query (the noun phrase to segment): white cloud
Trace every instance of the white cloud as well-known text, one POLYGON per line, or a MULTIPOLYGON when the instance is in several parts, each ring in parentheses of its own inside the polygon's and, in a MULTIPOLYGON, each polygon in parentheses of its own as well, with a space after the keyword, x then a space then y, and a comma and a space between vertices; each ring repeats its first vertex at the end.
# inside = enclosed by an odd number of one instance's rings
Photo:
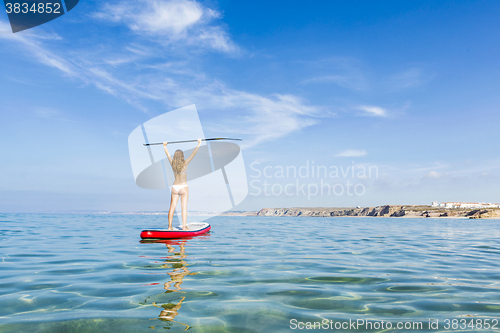
POLYGON ((389 91, 396 91, 400 90, 414 87, 418 86, 422 84, 430 78, 429 74, 426 74, 423 69, 417 67, 413 67, 391 75, 388 79, 389 91))
POLYGON ((325 76, 321 76, 315 77, 301 81, 305 84, 312 83, 333 83, 338 85, 344 88, 355 90, 365 90, 366 83, 359 78, 341 75, 329 75, 325 76))
POLYGON ((181 41, 185 44, 197 47, 203 47, 229 53, 238 51, 237 46, 233 43, 225 30, 221 26, 210 25, 214 19, 221 17, 220 13, 204 6, 198 2, 187 0, 172 0, 168 1, 156 0, 141 0, 139 1, 123 1, 106 3, 100 12, 96 13, 94 17, 101 19, 124 24, 137 33, 152 36, 160 43, 172 45, 175 41, 181 41))
POLYGON ((305 62, 308 73, 318 73, 311 78, 302 81, 301 84, 321 83, 325 84, 332 83, 344 88, 359 91, 365 91, 369 89, 369 85, 364 72, 361 68, 363 66, 356 59, 344 57, 330 57, 330 58, 305 62))
POLYGON ((281 95, 277 94, 271 97, 267 97, 249 93, 237 91, 230 91, 229 94, 223 97, 234 107, 239 107, 251 111, 242 119, 244 125, 239 128, 237 132, 249 134, 253 137, 247 145, 249 146, 283 137, 291 133, 316 123, 313 118, 319 114, 319 108, 306 105, 302 99, 292 95, 281 95))
POLYGON ((200 31, 198 35, 194 40, 194 41, 213 48, 214 49, 226 52, 232 52, 238 50, 236 46, 232 43, 230 39, 224 31, 219 27, 210 27, 200 31))
POLYGON ((222 115, 211 117, 216 123, 212 127, 227 133, 242 134, 248 136, 243 145, 247 147, 280 138, 316 123, 316 118, 325 115, 320 107, 308 105, 304 100, 299 97, 292 95, 275 94, 268 96, 237 90, 231 89, 222 83, 215 81, 198 86, 189 81, 188 84, 178 81, 171 81, 163 83, 151 83, 151 91, 173 107, 179 107, 195 103, 205 110, 209 110, 222 115))
POLYGON ((39 117, 42 118, 52 120, 60 121, 73 122, 77 122, 74 120, 70 119, 64 114, 58 110, 48 107, 36 107, 34 110, 34 114, 39 117))
POLYGON ((374 106, 359 106, 355 108, 358 110, 364 111, 364 115, 370 116, 385 117, 387 116, 387 111, 384 109, 380 107, 374 106))
POLYGON ((341 157, 357 157, 364 156, 367 154, 366 150, 361 150, 349 149, 337 154, 336 156, 341 157))
MULTIPOLYGON (((181 61, 152 65, 148 60, 151 51, 148 46, 134 44, 123 48, 119 55, 124 59, 135 58, 133 65, 127 61, 113 60, 113 53, 104 48, 109 58, 105 59, 99 54, 78 52, 79 57, 71 56, 64 57, 65 52, 51 52, 48 46, 28 34, 6 34, 0 36, 14 41, 30 54, 34 54, 36 60, 46 65, 57 69, 69 76, 79 79, 88 84, 92 84, 103 92, 124 100, 133 106, 145 112, 149 110, 143 105, 155 100, 172 109, 195 103, 204 109, 213 111, 217 116, 217 131, 246 135, 245 146, 250 146, 277 139, 316 123, 316 117, 325 115, 319 107, 309 105, 298 96, 286 94, 273 94, 266 96, 244 91, 232 89, 220 82, 209 78, 202 72, 193 71, 191 61, 181 61)), ((58 119, 62 116, 56 110, 36 109, 36 115, 45 118, 58 119)))
POLYGON ((431 171, 429 172, 423 177, 428 178, 438 179, 442 177, 444 175, 441 173, 436 172, 438 171, 431 171))
MULTIPOLYGON (((137 2, 138 6, 136 8, 140 9, 139 14, 130 16, 128 13, 123 16, 128 17, 129 25, 133 30, 146 31, 153 33, 165 33, 172 34, 179 37, 186 33, 188 28, 201 20, 204 13, 202 6, 198 3, 194 1, 167 1, 152 0, 148 1, 141 1, 137 2)), ((131 2, 128 4, 134 6, 131 2)))
MULTIPOLYGON (((41 35, 12 33, 0 33, 0 39, 4 39, 20 43, 38 59, 42 63, 51 67, 57 68, 66 74, 71 76, 75 75, 73 65, 61 57, 45 49, 39 39, 48 40, 57 40, 62 39, 57 35, 41 35)), ((0 21, 0 31, 7 31, 11 29, 8 23, 0 21)))
POLYGON ((58 111, 52 108, 41 107, 37 107, 34 111, 37 116, 48 119, 53 118, 53 117, 58 115, 58 111))

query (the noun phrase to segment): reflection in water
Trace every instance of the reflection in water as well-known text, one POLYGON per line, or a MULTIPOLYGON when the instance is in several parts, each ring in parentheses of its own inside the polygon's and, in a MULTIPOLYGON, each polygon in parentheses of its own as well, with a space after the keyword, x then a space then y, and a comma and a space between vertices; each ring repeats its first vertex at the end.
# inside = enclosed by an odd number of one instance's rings
MULTIPOLYGON (((165 292, 159 295, 148 297, 148 299, 152 298, 155 299, 152 303, 153 306, 162 309, 158 317, 161 320, 180 324, 186 327, 185 330, 190 329, 189 325, 174 320, 178 313, 185 298, 186 297, 175 298, 177 297, 170 298, 170 297, 176 295, 174 293, 184 293, 181 287, 184 277, 188 275, 195 275, 198 273, 192 272, 188 269, 189 264, 184 260, 188 257, 185 252, 186 240, 162 240, 161 243, 165 243, 166 246, 170 255, 164 258, 164 263, 159 267, 169 269, 173 268, 173 271, 167 273, 170 277, 170 281, 165 282, 164 285, 165 292), (168 295, 170 295, 169 299, 166 301, 162 300, 168 295), (176 246, 180 246, 178 252, 176 246)), ((149 303, 147 299, 145 303, 149 303)), ((149 328, 156 328, 153 326, 149 328)))
POLYGON ((188 269, 188 264, 184 260, 187 256, 185 253, 185 241, 179 241, 180 252, 176 253, 175 248, 172 244, 166 244, 169 253, 174 253, 174 255, 167 257, 167 261, 176 262, 171 265, 175 268, 173 271, 166 274, 170 275, 171 281, 166 282, 164 285, 164 289, 168 292, 182 292, 180 287, 183 282, 183 278, 187 275, 195 275, 198 273, 191 273, 188 269))
MULTIPOLYGON (((138 246, 139 225, 164 224, 164 216, 109 214, 101 215, 0 214, 0 332, 183 332, 187 326, 162 318, 161 313, 190 326, 186 332, 321 333, 334 330, 291 330, 290 319, 314 322, 326 318, 339 323, 354 318, 386 323, 391 320, 394 329, 385 333, 405 332, 423 333, 423 330, 396 330, 396 321, 428 323, 429 319, 439 320, 439 329, 428 329, 427 332, 465 332, 446 328, 443 320, 483 320, 483 329, 469 328, 469 332, 500 332, 491 328, 500 317, 500 261, 500 230, 497 220, 430 219, 361 217, 354 219, 347 217, 325 218, 318 223, 306 217, 217 217, 210 221, 214 229, 223 230, 185 241, 185 257, 181 258, 180 241, 167 243, 175 249, 171 254, 163 242, 138 246), (165 291, 164 284, 172 279, 170 275, 182 261, 188 264, 187 269, 199 274, 185 277, 179 287, 184 293, 173 291, 175 282, 165 291), (489 317, 490 329, 484 329, 484 321, 489 317)), ((369 332, 365 329, 336 331, 342 333, 369 332)))
POLYGON ((169 303, 163 304, 160 306, 155 303, 157 302, 153 302, 153 306, 161 308, 163 308, 159 316, 160 320, 170 321, 178 323, 182 325, 186 326, 186 331, 189 327, 189 325, 180 322, 174 321, 174 318, 178 315, 178 311, 181 307, 182 302, 186 299, 183 296, 180 301, 177 304, 173 303, 169 303))

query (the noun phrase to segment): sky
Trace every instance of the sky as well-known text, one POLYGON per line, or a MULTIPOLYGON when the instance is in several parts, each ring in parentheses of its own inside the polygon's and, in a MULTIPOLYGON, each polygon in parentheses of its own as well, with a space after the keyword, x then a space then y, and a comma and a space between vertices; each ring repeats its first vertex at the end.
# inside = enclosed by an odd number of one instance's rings
POLYGON ((35 28, 12 34, 6 12, 0 13, 0 103, 0 212, 137 211, 168 210, 169 192, 139 188, 134 182, 127 144, 129 133, 151 118, 195 103, 206 137, 240 137, 250 194, 234 210, 255 210, 267 207, 337 207, 394 204, 426 204, 449 201, 499 202, 500 158, 495 144, 499 141, 500 92, 500 2, 494 1, 196 1, 174 0, 81 1, 71 12, 35 28), (327 172, 313 175, 314 167, 327 172))

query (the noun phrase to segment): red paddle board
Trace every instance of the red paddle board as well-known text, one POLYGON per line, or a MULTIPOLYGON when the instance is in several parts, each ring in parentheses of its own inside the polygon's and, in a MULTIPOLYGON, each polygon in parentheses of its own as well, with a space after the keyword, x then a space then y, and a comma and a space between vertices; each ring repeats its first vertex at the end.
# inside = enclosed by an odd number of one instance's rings
POLYGON ((207 232, 212 228, 209 223, 188 223, 186 228, 191 229, 185 231, 178 227, 174 227, 174 230, 160 229, 162 230, 143 230, 140 235, 141 239, 166 239, 179 238, 190 237, 200 235, 207 232))

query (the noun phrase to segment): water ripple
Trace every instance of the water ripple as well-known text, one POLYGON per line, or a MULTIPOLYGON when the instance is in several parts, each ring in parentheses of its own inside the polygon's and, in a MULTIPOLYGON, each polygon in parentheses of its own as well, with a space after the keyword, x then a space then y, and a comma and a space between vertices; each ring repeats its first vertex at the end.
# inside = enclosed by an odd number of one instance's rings
MULTIPOLYGON (((159 242, 139 242, 140 229, 165 225, 165 216, 108 215, 0 214, 0 302, 0 332, 148 332, 156 330, 203 332, 290 332, 290 320, 317 322, 325 319, 334 324, 350 320, 421 321, 427 325, 429 318, 439 322, 439 330, 445 331, 444 319, 500 319, 499 232, 494 221, 478 221, 443 219, 336 218, 300 218, 216 217, 210 221, 213 227, 211 234, 190 239, 159 242)), ((419 331, 437 332, 427 328, 419 331)))

